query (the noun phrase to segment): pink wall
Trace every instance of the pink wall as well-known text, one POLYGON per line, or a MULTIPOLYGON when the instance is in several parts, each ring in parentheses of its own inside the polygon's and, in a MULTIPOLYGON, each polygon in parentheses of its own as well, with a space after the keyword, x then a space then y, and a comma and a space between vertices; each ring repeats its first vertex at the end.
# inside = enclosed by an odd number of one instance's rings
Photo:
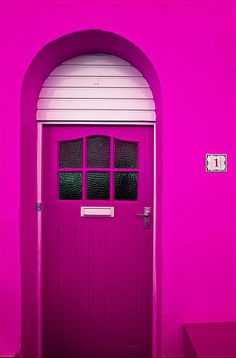
POLYGON ((163 263, 162 312, 163 319, 162 342, 163 356, 182 356, 182 324, 188 322, 227 321, 236 320, 236 226, 235 222, 236 206, 236 178, 235 161, 236 153, 235 96, 236 90, 235 65, 236 61, 235 44, 235 1, 198 1, 104 0, 78 1, 72 0, 12 1, 2 0, 0 6, 0 24, 2 53, 1 60, 1 97, 0 144, 1 148, 0 225, 0 355, 17 352, 20 345, 21 324, 20 297, 19 202, 19 163, 20 91, 24 75, 34 56, 49 42, 71 32, 94 28, 114 32, 133 42, 147 55, 154 65, 159 76, 162 89, 163 109, 163 211, 162 230, 163 263), (205 173, 205 153, 228 153, 228 173, 205 173))

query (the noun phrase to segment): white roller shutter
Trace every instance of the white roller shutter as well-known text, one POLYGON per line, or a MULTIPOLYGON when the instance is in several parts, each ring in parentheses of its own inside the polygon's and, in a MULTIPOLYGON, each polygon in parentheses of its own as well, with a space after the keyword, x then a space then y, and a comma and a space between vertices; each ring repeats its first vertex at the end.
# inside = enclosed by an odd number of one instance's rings
POLYGON ((155 106, 152 93, 147 82, 139 71, 124 60, 115 56, 104 54, 93 54, 91 55, 83 55, 70 59, 54 69, 44 83, 40 94, 38 103, 37 120, 42 121, 146 121, 155 122, 155 106))

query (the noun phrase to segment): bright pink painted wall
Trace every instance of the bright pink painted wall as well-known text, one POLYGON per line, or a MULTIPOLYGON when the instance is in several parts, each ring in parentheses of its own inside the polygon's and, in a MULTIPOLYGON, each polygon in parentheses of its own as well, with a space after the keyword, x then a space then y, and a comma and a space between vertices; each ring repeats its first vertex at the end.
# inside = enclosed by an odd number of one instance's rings
POLYGON ((20 93, 23 77, 33 58, 41 48, 51 41, 68 33, 93 28, 114 32, 135 43, 150 59, 156 68, 162 87, 163 109, 163 286, 163 309, 162 351, 164 356, 182 356, 182 324, 188 322, 227 321, 236 320, 236 188, 236 154, 235 95, 236 91, 235 14, 235 2, 223 0, 196 1, 106 0, 77 1, 73 0, 12 1, 2 0, 0 6, 1 62, 1 103, 0 136, 1 157, 0 220, 0 355, 18 351, 20 343, 20 280, 19 221, 19 155, 20 93), (205 153, 228 153, 228 173, 205 173, 205 153))

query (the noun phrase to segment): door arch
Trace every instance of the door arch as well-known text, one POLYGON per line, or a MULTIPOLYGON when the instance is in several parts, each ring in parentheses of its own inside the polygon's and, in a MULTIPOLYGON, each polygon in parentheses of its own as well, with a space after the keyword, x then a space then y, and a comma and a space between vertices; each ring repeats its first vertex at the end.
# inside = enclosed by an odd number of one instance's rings
MULTIPOLYGON (((40 334, 39 330, 40 312, 39 306, 40 296, 40 284, 38 281, 38 268, 40 264, 38 260, 38 214, 35 210, 35 204, 37 196, 37 132, 35 124, 38 97, 44 82, 50 73, 56 66, 74 56, 86 53, 102 52, 109 53, 120 57, 130 62, 140 71, 151 86, 156 107, 157 116, 159 123, 159 127, 157 133, 158 138, 157 145, 158 165, 161 169, 161 99, 159 82, 154 68, 142 51, 129 41, 115 34, 97 30, 91 30, 70 34, 54 41, 44 47, 34 59, 25 76, 22 88, 21 107, 21 228, 21 260, 22 294, 22 353, 26 356, 31 356, 40 355, 40 334)), ((160 192, 158 206, 161 210, 161 176, 160 173, 157 178, 157 187, 160 192)), ((159 248, 158 255, 161 263, 160 237, 161 239, 161 225, 159 224, 157 229, 159 233, 159 248)), ((158 323, 158 327, 162 323, 159 316, 158 323)), ((160 291, 156 291, 156 296, 160 296, 160 291)), ((161 279, 161 272, 159 269, 158 273, 161 279)), ((160 297, 158 297, 159 304, 160 306, 160 297)), ((159 221, 160 219, 160 209, 159 211, 159 221)))

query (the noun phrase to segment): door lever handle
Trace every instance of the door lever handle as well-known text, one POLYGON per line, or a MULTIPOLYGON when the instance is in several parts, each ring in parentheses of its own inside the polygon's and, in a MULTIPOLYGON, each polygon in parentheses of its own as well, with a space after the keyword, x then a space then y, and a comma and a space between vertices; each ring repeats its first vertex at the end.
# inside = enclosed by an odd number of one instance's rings
POLYGON ((136 216, 143 217, 144 219, 144 229, 149 229, 150 227, 150 221, 151 211, 151 207, 144 207, 144 213, 140 214, 142 213, 137 213, 136 216))
POLYGON ((140 214, 142 213, 137 213, 136 216, 147 217, 149 217, 151 213, 151 207, 144 207, 144 213, 140 214))

